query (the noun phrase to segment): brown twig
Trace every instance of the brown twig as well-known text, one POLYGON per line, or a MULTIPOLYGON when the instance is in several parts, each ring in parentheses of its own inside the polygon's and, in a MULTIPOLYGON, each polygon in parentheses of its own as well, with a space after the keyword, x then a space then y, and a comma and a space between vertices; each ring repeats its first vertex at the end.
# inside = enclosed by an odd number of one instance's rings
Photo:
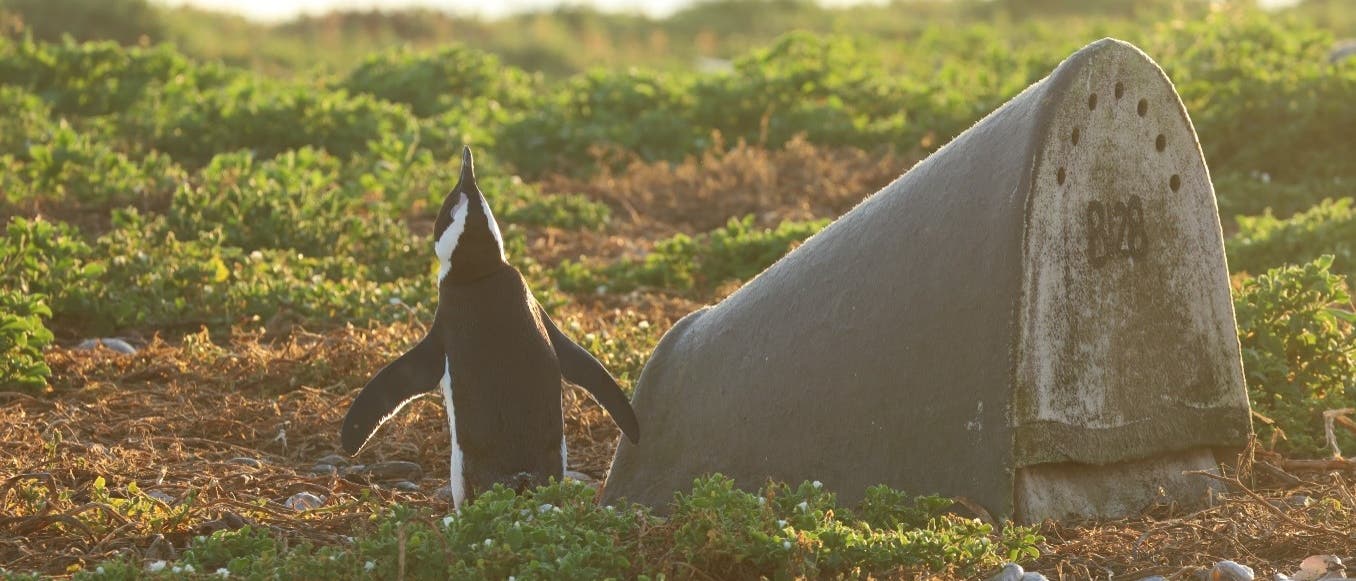
POLYGON ((1294 519, 1260 495, 1243 484, 1240 480, 1235 477, 1224 476, 1201 470, 1185 471, 1184 474, 1204 476, 1231 485, 1251 498, 1259 505, 1278 516, 1284 521, 1296 527, 1314 532, 1345 537, 1345 533, 1330 528, 1307 524, 1294 519))

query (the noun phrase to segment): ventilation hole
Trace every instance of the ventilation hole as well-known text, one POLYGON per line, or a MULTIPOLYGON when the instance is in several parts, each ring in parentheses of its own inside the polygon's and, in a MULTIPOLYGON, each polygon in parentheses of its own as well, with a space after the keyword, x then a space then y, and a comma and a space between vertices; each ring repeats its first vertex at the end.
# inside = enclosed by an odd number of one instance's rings
MULTIPOLYGON (((1065 182, 1066 173, 1064 167, 1058 168, 1056 177, 1057 179, 1057 183, 1061 185, 1065 182)), ((1176 180, 1176 176, 1174 176, 1173 180, 1176 180)))
POLYGON ((1159 134, 1155 141, 1155 147, 1158 152, 1163 152, 1166 147, 1166 138, 1164 134, 1159 134))
POLYGON ((1137 109, 1139 116, 1143 117, 1147 114, 1148 108, 1148 103, 1147 99, 1141 99, 1138 103, 1137 109))
POLYGON ((1115 84, 1114 91, 1115 97, 1118 99, 1122 98, 1124 91, 1124 86, 1122 82, 1118 82, 1115 84))
POLYGON ((1080 140, 1080 129, 1075 127, 1072 131, 1071 136, 1071 140, 1072 144, 1077 145, 1080 140))
POLYGON ((1181 184, 1180 176, 1175 174, 1171 176, 1169 183, 1170 187, 1173 192, 1177 192, 1180 188, 1181 184))
POLYGON ((1094 93, 1089 95, 1088 102, 1088 108, 1091 110, 1095 110, 1097 103, 1097 95, 1094 93))

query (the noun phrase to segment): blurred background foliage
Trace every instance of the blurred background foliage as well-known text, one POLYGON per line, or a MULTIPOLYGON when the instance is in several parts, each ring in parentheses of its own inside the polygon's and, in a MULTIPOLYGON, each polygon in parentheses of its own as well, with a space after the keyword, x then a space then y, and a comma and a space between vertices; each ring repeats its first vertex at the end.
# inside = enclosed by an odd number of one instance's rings
MULTIPOLYGON (((1249 3, 1196 0, 899 0, 886 4, 828 8, 802 0, 705 0, 662 18, 567 7, 484 20, 425 10, 337 12, 268 24, 224 14, 130 0, 0 0, 0 214, 5 221, 0 278, 0 351, 13 360, 0 383, 42 386, 41 346, 98 333, 175 333, 295 320, 313 327, 394 320, 432 307, 427 213, 453 181, 455 153, 464 142, 477 146, 492 203, 506 225, 509 253, 549 306, 659 291, 701 302, 752 276, 844 208, 782 216, 776 206, 754 206, 759 216, 721 215, 711 230, 695 231, 664 215, 643 216, 650 235, 629 252, 591 260, 569 256, 540 263, 526 250, 529 236, 589 241, 602 235, 637 242, 635 201, 568 190, 608 190, 646 168, 663 167, 675 184, 694 160, 710 160, 740 143, 770 151, 807 146, 828 159, 927 155, 1049 71, 1073 50, 1108 35, 1136 43, 1165 67, 1190 111, 1216 186, 1231 267, 1238 280, 1240 332, 1255 402, 1290 430, 1310 430, 1322 409, 1356 405, 1356 350, 1346 278, 1356 271, 1356 138, 1356 58, 1341 58, 1342 39, 1356 35, 1356 7, 1346 0, 1310 0, 1267 12, 1249 3)), ((1322 442, 1299 436, 1279 445, 1313 453, 1322 442)), ((643 361, 644 353, 617 354, 616 360, 643 361)), ((798 172, 789 165, 750 172, 798 172)))

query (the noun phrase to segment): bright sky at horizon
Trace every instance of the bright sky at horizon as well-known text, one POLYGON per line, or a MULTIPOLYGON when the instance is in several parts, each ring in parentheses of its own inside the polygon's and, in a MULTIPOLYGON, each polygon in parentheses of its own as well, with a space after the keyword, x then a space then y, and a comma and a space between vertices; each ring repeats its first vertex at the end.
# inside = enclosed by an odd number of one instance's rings
MULTIPOLYGON (((170 5, 187 4, 215 10, 240 13, 260 20, 280 20, 304 13, 316 14, 338 9, 367 9, 374 8, 393 9, 412 6, 429 7, 457 13, 493 17, 529 10, 549 8, 561 5, 586 5, 609 11, 641 12, 654 16, 667 15, 693 0, 157 0, 170 5)), ((820 0, 825 4, 848 4, 882 0, 820 0)))
MULTIPOLYGON (((304 13, 316 14, 338 9, 366 9, 377 8, 392 9, 411 6, 431 7, 457 13, 493 17, 533 9, 549 8, 562 4, 589 5, 603 10, 641 12, 654 16, 665 16, 693 0, 436 0, 156 0, 171 5, 193 5, 208 9, 239 13, 259 20, 280 20, 304 13)), ((820 0, 822 4, 833 5, 879 2, 884 0, 820 0)), ((1292 4, 1298 0, 1260 0, 1263 6, 1292 4)))

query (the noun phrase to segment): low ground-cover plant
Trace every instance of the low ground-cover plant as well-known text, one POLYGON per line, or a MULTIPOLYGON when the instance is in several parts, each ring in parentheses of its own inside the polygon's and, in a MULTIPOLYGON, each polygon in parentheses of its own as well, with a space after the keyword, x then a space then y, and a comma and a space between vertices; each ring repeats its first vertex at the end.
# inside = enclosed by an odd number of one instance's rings
POLYGON ((592 266, 579 262, 565 261, 554 271, 554 278, 561 289, 572 292, 587 292, 601 289, 613 292, 626 292, 643 286, 673 291, 690 291, 694 289, 710 289, 727 282, 748 279, 762 271, 800 242, 822 229, 829 221, 784 222, 773 228, 756 228, 751 215, 740 219, 733 218, 723 227, 695 237, 680 234, 657 242, 652 250, 641 258, 625 258, 601 267, 592 266))
POLYGON ((0 288, 0 389, 7 390, 39 391, 46 387, 46 380, 51 372, 43 357, 42 351, 53 339, 52 333, 45 327, 43 317, 51 317, 51 310, 43 303, 42 296, 14 290, 0 288))
MULTIPOLYGON (((1325 256, 1301 265, 1276 268, 1242 282, 1235 294, 1235 309, 1249 395, 1254 409, 1269 420, 1254 424, 1264 441, 1273 443, 1282 451, 1308 456, 1323 455, 1326 449, 1321 413, 1327 410, 1356 406, 1356 316, 1344 278, 1331 272, 1333 257, 1325 256)), ((1350 433, 1338 432, 1339 444, 1344 450, 1352 450, 1356 440, 1350 433)))
POLYGON ((1226 248, 1229 265, 1232 271, 1258 273, 1284 264, 1310 261, 1322 255, 1333 256, 1332 270, 1349 278, 1356 274, 1356 199, 1347 197, 1335 200, 1325 200, 1309 209, 1284 219, 1276 217, 1270 210, 1258 216, 1241 216, 1237 218, 1238 232, 1227 241, 1226 248))
POLYGON ((1039 555, 1036 545, 1044 541, 1029 528, 1009 526, 1000 531, 978 521, 944 513, 950 502, 936 497, 916 498, 885 487, 872 488, 859 508, 843 506, 816 481, 793 487, 771 482, 755 493, 738 490, 730 479, 717 475, 696 480, 691 491, 677 494, 664 518, 639 505, 597 506, 594 488, 572 481, 548 485, 519 495, 498 486, 452 515, 431 514, 427 509, 397 506, 373 515, 373 522, 346 544, 319 547, 309 543, 291 544, 261 528, 249 527, 197 537, 176 561, 152 562, 120 558, 77 571, 76 579, 117 579, 201 575, 248 579, 295 578, 490 578, 551 579, 652 578, 657 575, 758 576, 779 579, 790 578, 935 573, 974 575, 1008 560, 1024 561, 1039 555))

